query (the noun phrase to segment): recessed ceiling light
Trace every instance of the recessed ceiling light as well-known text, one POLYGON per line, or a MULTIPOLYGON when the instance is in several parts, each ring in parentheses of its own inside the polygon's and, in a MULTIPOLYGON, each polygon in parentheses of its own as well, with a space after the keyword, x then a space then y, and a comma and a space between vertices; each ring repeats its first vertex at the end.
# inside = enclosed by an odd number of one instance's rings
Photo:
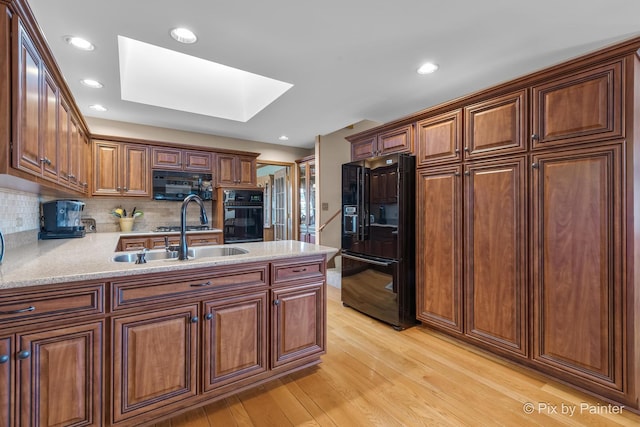
POLYGON ((80 81, 83 85, 84 85, 91 88, 102 88, 103 86, 103 84, 96 80, 90 79, 84 79, 80 81))
POLYGON ((195 34, 191 31, 185 28, 173 28, 170 33, 172 38, 181 43, 187 44, 191 44, 197 42, 197 38, 195 34))
POLYGON ((103 112, 107 111, 107 108, 99 104, 94 104, 89 106, 89 108, 96 111, 103 112))
POLYGON ((420 74, 429 74, 434 72, 439 69, 438 65, 430 62, 429 62, 420 66, 417 71, 420 74))
POLYGON ((90 42, 85 39, 79 37, 73 36, 69 36, 69 35, 64 37, 64 40, 69 44, 79 49, 83 50, 90 51, 94 50, 95 46, 90 42))
POLYGON ((278 139, 282 141, 288 141, 289 139, 289 137, 285 135, 283 135, 278 138, 278 139))

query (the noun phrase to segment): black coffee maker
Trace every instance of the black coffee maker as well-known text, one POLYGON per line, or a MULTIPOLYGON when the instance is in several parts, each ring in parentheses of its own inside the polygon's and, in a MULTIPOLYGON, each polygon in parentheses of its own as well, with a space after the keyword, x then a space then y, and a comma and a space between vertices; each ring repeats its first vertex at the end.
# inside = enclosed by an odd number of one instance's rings
POLYGON ((86 203, 76 200, 57 200, 48 202, 42 204, 41 230, 39 234, 39 239, 50 239, 73 238, 85 237, 85 227, 81 220, 81 215, 86 203))

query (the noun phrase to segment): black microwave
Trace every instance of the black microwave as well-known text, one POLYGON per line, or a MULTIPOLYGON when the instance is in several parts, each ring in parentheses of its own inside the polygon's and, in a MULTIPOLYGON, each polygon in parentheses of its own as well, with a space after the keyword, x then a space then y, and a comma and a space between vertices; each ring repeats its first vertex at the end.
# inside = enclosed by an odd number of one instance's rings
POLYGON ((156 200, 181 201, 189 195, 193 194, 197 195, 204 200, 213 200, 213 182, 212 174, 183 172, 175 171, 165 171, 153 170, 153 198, 156 200))

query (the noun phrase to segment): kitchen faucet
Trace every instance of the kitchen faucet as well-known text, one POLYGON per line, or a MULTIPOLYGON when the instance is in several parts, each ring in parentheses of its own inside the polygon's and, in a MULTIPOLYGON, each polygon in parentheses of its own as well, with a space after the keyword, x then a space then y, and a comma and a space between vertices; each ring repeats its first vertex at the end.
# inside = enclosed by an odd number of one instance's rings
POLYGON ((202 225, 208 224, 208 220, 206 210, 202 199, 198 195, 192 194, 184 198, 181 208, 181 216, 180 239, 178 258, 180 260, 188 260, 188 249, 186 235, 186 211, 188 204, 192 201, 196 202, 200 208, 200 221, 202 225))

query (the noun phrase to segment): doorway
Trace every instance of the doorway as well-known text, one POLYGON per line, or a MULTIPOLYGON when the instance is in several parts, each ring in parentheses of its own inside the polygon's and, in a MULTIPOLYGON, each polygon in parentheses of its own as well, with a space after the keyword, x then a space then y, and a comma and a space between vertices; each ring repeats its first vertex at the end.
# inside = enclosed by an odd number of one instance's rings
POLYGON ((291 174, 293 169, 293 164, 288 163, 270 162, 258 162, 257 167, 257 182, 259 187, 263 188, 264 194, 264 241, 289 240, 293 238, 292 229, 292 196, 293 192, 291 174))

